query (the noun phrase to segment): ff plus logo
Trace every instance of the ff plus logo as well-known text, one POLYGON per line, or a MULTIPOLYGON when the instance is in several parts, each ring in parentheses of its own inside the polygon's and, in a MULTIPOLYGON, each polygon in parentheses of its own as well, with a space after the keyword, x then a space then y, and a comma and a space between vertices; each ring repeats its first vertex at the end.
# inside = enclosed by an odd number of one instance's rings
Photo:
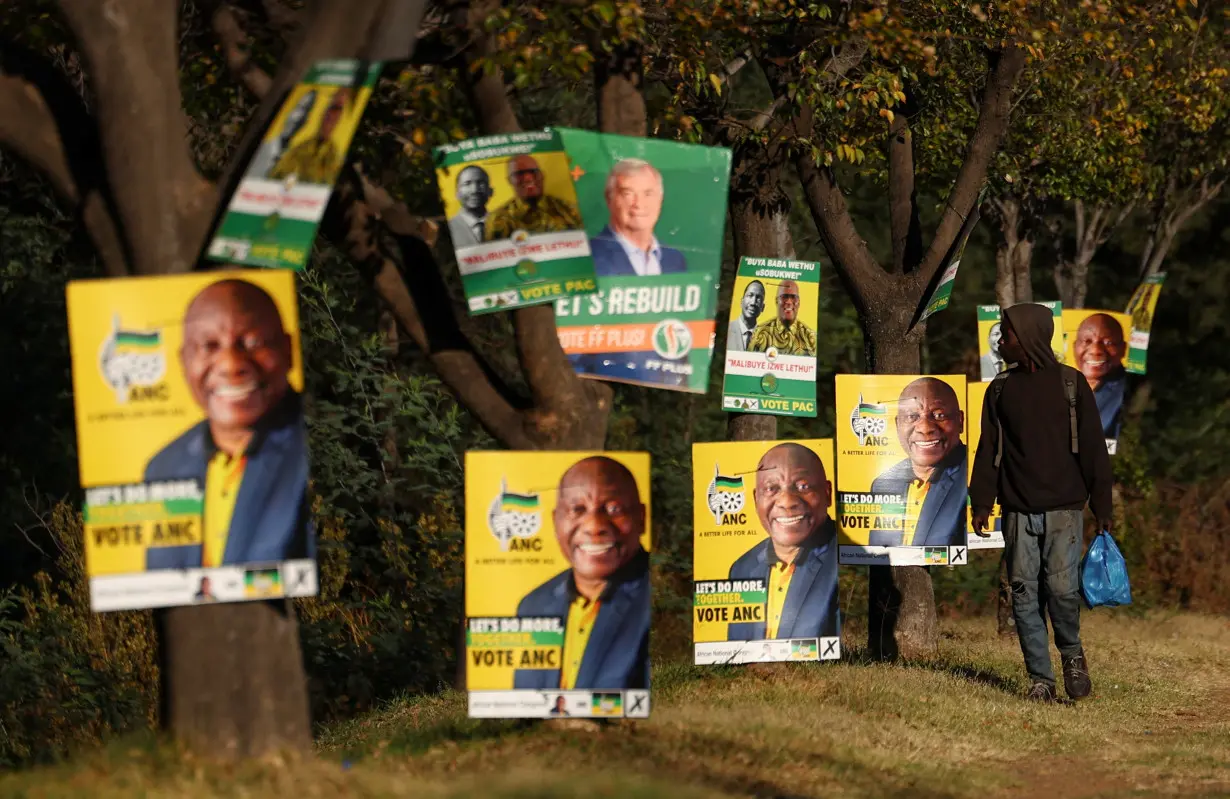
POLYGON ((655 326, 652 337, 652 344, 655 352, 663 359, 679 359, 688 354, 692 348, 692 336, 687 326, 678 320, 668 319, 660 322, 655 326))

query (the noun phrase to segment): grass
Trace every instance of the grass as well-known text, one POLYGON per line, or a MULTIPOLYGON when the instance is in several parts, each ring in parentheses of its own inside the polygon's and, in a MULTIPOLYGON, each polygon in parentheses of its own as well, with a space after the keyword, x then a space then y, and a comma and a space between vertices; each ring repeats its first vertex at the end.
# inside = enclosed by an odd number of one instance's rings
MULTIPOLYGON (((941 655, 932 662, 896 665, 863 663, 858 650, 843 664, 699 668, 671 660, 656 667, 651 720, 606 724, 595 730, 563 728, 553 723, 468 720, 462 693, 408 698, 364 717, 321 731, 316 758, 226 765, 196 759, 148 739, 135 739, 54 767, 0 777, 0 797, 59 797, 350 796, 482 797, 774 797, 849 796, 908 797, 1058 796, 1069 797, 1210 796, 1230 794, 1230 621, 1206 616, 1097 611, 1082 619, 1096 696, 1076 706, 1037 706, 1020 698, 1027 686, 1016 640, 996 638, 991 620, 942 621, 941 655)), ((846 631, 852 648, 861 636, 853 629, 846 631)))

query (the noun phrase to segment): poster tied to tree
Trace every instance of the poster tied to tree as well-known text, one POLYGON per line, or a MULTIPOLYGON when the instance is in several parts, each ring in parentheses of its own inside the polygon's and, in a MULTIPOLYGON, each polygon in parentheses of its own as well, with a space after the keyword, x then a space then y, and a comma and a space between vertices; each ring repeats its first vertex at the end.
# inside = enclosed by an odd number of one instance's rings
MULTIPOLYGON (((981 438, 983 415, 985 403, 994 397, 987 392, 991 384, 984 382, 968 383, 966 422, 970 456, 968 460, 968 476, 972 478, 974 457, 981 438)), ((976 534, 972 525, 972 514, 970 514, 967 542, 970 550, 1004 548, 1002 528, 1002 510, 998 502, 993 505, 986 532, 991 533, 984 537, 976 534)))
POLYGON ((342 59, 316 62, 286 98, 247 167, 207 251, 208 259, 239 265, 301 269, 306 265, 323 214, 352 140, 381 69, 381 64, 342 59))
POLYGON ((1115 454, 1121 425, 1123 410, 1128 391, 1127 371, 1124 362, 1128 352, 1127 336, 1131 326, 1131 319, 1127 314, 1111 311, 1092 309, 1068 309, 1063 311, 1063 326, 1065 342, 1064 362, 1082 372, 1093 391, 1109 454, 1115 454))
POLYGON ((765 662, 834 660, 840 658, 840 629, 837 539, 831 477, 834 473, 832 439, 705 443, 693 445, 694 569, 694 662, 698 665, 765 662))
POLYGON ((433 151, 439 188, 470 314, 478 314, 550 302, 558 299, 591 293, 596 289, 590 246, 579 210, 568 159, 557 132, 546 130, 475 138, 440 147, 433 151))
POLYGON ((812 262, 743 257, 740 261, 733 290, 727 340, 722 402, 724 410, 806 417, 816 417, 816 330, 819 306, 819 264, 812 262), (768 302, 773 302, 775 310, 766 311, 768 302))
POLYGON ((965 412, 966 381, 964 376, 850 375, 836 375, 837 482, 840 563, 858 564, 903 565, 961 565, 967 561, 968 456, 965 441, 965 412))
POLYGON ((717 291, 724 237, 731 153, 726 149, 560 128, 560 134, 574 167, 572 173, 600 289, 594 294, 556 301, 557 327, 561 345, 579 376, 696 393, 706 391, 714 340, 717 291))
POLYGON ((1125 361, 1125 371, 1134 374, 1146 374, 1147 353, 1154 316, 1161 289, 1167 274, 1162 272, 1147 277, 1136 289, 1130 300, 1126 311, 1130 319, 1130 331, 1128 355, 1125 361))
POLYGON ((316 595, 315 537, 307 499, 308 453, 302 401, 303 379, 294 275, 286 271, 248 270, 71 282, 66 288, 80 477, 85 497, 83 512, 86 566, 93 610, 104 611, 316 595))
POLYGON ((644 718, 649 715, 650 537, 650 458, 646 452, 468 452, 466 456, 465 593, 467 686, 469 715, 473 718, 620 717, 644 718))
MULTIPOLYGON (((991 381, 1007 367, 1000 350, 1002 338, 1002 310, 998 304, 977 306, 977 326, 979 347, 980 377, 981 381, 991 381)), ((1051 347, 1057 359, 1062 360, 1064 351, 1062 313, 1062 303, 1057 301, 1035 303, 1051 310, 1054 323, 1051 347)))

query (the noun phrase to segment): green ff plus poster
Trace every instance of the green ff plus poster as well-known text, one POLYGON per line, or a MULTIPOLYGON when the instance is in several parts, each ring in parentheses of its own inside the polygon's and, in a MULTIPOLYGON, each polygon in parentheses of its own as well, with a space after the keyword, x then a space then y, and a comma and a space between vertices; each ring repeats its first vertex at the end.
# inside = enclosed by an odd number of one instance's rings
POLYGON ((209 259, 238 265, 302 269, 306 264, 321 219, 349 147, 382 66, 380 62, 370 63, 348 60, 317 61, 285 99, 242 177, 206 255, 209 259))
POLYGON ((569 163, 557 132, 545 130, 470 139, 434 149, 438 186, 471 315, 554 301, 561 298, 592 293, 596 287, 589 243, 578 206, 569 163))
POLYGON ((598 281, 598 292, 556 301, 557 328, 561 344, 579 376, 698 393, 706 391, 714 339, 717 291, 724 237, 731 150, 645 138, 618 136, 561 128, 559 132, 572 164, 572 175, 598 281))
POLYGON ((813 262, 742 257, 739 265, 733 290, 728 330, 722 404, 726 411, 816 417, 816 331, 818 312, 820 266, 813 262))

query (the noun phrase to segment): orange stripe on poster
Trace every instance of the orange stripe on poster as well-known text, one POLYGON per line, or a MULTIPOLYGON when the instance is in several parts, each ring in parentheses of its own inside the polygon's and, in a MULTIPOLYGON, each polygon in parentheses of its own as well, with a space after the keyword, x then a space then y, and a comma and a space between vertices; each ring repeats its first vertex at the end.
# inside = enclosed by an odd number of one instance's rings
MULTIPOLYGON (((561 345, 568 354, 578 354, 653 351, 653 333, 658 323, 638 323, 638 324, 562 327, 557 329, 561 345)), ((710 338, 715 331, 715 323, 712 319, 684 323, 691 335, 693 348, 708 347, 710 338)))

